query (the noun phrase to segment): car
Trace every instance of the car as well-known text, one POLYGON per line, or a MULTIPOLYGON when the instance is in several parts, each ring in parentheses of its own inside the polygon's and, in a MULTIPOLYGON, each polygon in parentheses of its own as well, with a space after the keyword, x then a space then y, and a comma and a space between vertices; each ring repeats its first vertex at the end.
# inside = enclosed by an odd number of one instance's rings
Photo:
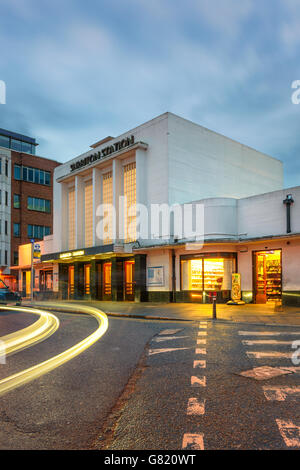
POLYGON ((14 292, 10 290, 8 286, 4 283, 4 281, 0 279, 0 305, 2 304, 6 305, 10 304, 15 305, 21 305, 22 298, 19 292, 14 292))

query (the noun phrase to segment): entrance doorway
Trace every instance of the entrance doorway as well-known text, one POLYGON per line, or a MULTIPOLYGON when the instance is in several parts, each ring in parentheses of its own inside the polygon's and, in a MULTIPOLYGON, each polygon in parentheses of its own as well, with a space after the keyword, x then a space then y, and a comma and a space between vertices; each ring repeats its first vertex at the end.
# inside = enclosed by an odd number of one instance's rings
POLYGON ((73 265, 68 267, 68 299, 73 299, 74 297, 74 267, 73 265))
POLYGON ((272 250, 268 251, 254 252, 254 273, 255 295, 255 303, 260 304, 265 304, 274 301, 281 300, 282 296, 282 254, 281 250, 272 250))
POLYGON ((102 290, 103 300, 111 300, 112 293, 111 278, 111 269, 112 263, 110 262, 107 262, 103 263, 103 275, 102 279, 103 279, 102 287, 103 291, 102 290))
POLYGON ((134 264, 135 266, 134 260, 129 260, 131 261, 125 261, 124 263, 125 279, 124 294, 125 300, 129 301, 133 301, 134 299, 134 264))

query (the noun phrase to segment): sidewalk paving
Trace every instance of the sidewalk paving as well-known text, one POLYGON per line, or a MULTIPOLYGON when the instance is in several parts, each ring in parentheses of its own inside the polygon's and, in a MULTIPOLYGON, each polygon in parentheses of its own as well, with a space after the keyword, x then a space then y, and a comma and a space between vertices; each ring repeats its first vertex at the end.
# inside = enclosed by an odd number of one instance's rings
MULTIPOLYGON (((156 319, 170 321, 187 321, 208 320, 212 320, 212 304, 180 303, 147 303, 99 301, 75 300, 77 301, 58 301, 59 304, 65 304, 67 308, 74 304, 83 305, 89 305, 98 308, 110 316, 151 319, 156 319)), ((217 304, 217 319, 224 322, 251 323, 275 325, 300 326, 300 307, 283 307, 281 311, 275 311, 274 305, 264 305, 248 304, 240 306, 232 306, 221 304, 217 304)), ((63 309, 55 307, 56 301, 37 301, 32 303, 28 302, 23 302, 23 306, 38 306, 42 308, 54 310, 58 311, 63 309)))

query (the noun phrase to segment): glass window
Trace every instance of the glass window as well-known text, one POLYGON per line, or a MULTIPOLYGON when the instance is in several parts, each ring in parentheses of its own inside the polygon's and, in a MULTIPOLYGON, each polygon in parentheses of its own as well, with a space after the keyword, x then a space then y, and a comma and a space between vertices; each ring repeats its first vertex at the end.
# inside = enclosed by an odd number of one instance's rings
POLYGON ((5 191, 5 205, 8 206, 8 193, 9 192, 5 191))
POLYGON ((2 204, 2 190, 0 190, 0 204, 2 204))
POLYGON ((45 184, 45 172, 42 170, 40 170, 40 184, 45 184))
POLYGON ((34 210, 34 198, 30 197, 28 197, 27 204, 27 208, 30 210, 34 210))
POLYGON ((5 175, 8 176, 8 160, 5 160, 5 175))
POLYGON ((0 135, 0 145, 1 147, 10 148, 10 138, 6 136, 0 135))
POLYGON ((32 146, 31 144, 26 142, 22 142, 21 144, 22 150, 22 152, 27 153, 32 153, 32 146))
POLYGON ((18 194, 14 194, 13 203, 13 207, 17 209, 21 208, 20 207, 20 195, 18 194))
POLYGON ((45 200, 45 212, 50 213, 51 211, 51 205, 50 200, 45 200))
POLYGON ((27 181, 28 177, 28 172, 26 167, 23 167, 23 181, 27 181))
POLYGON ((50 235, 51 231, 50 227, 46 226, 45 229, 45 236, 46 236, 50 235))
POLYGON ((18 251, 14 251, 13 256, 13 263, 14 265, 18 265, 18 251))
POLYGON ((37 202, 38 209, 36 209, 42 212, 45 212, 45 200, 43 199, 38 199, 37 202))
POLYGON ((13 226, 13 235, 16 237, 20 237, 20 223, 14 223, 13 226))
POLYGON ((182 290, 201 291, 211 292, 231 290, 232 274, 235 268, 235 259, 232 257, 225 257, 216 258, 207 256, 207 257, 195 259, 185 259, 181 261, 181 276, 182 290))
POLYGON ((28 181, 30 182, 34 182, 34 172, 33 168, 28 168, 28 181))
POLYGON ((28 237, 31 238, 33 237, 33 225, 29 224, 28 227, 28 237))
POLYGON ((13 150, 22 151, 22 142, 18 140, 14 139, 11 139, 11 147, 13 150))
POLYGON ((21 166, 15 164, 14 167, 14 178, 17 180, 21 180, 21 166))
POLYGON ((9 222, 5 221, 5 235, 9 234, 8 233, 8 223, 9 222))
POLYGON ((39 177, 40 171, 37 169, 35 169, 34 172, 34 182, 38 184, 40 181, 39 182, 39 177))
POLYGON ((45 172, 45 185, 50 185, 50 174, 49 172, 45 172))

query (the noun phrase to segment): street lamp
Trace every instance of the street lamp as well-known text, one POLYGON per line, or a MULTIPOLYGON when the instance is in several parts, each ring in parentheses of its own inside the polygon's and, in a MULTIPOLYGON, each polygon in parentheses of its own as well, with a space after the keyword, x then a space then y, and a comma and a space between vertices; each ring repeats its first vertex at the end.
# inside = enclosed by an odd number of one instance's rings
POLYGON ((288 194, 283 202, 286 206, 287 210, 287 233, 291 233, 291 206, 294 202, 293 198, 291 194, 288 194))

